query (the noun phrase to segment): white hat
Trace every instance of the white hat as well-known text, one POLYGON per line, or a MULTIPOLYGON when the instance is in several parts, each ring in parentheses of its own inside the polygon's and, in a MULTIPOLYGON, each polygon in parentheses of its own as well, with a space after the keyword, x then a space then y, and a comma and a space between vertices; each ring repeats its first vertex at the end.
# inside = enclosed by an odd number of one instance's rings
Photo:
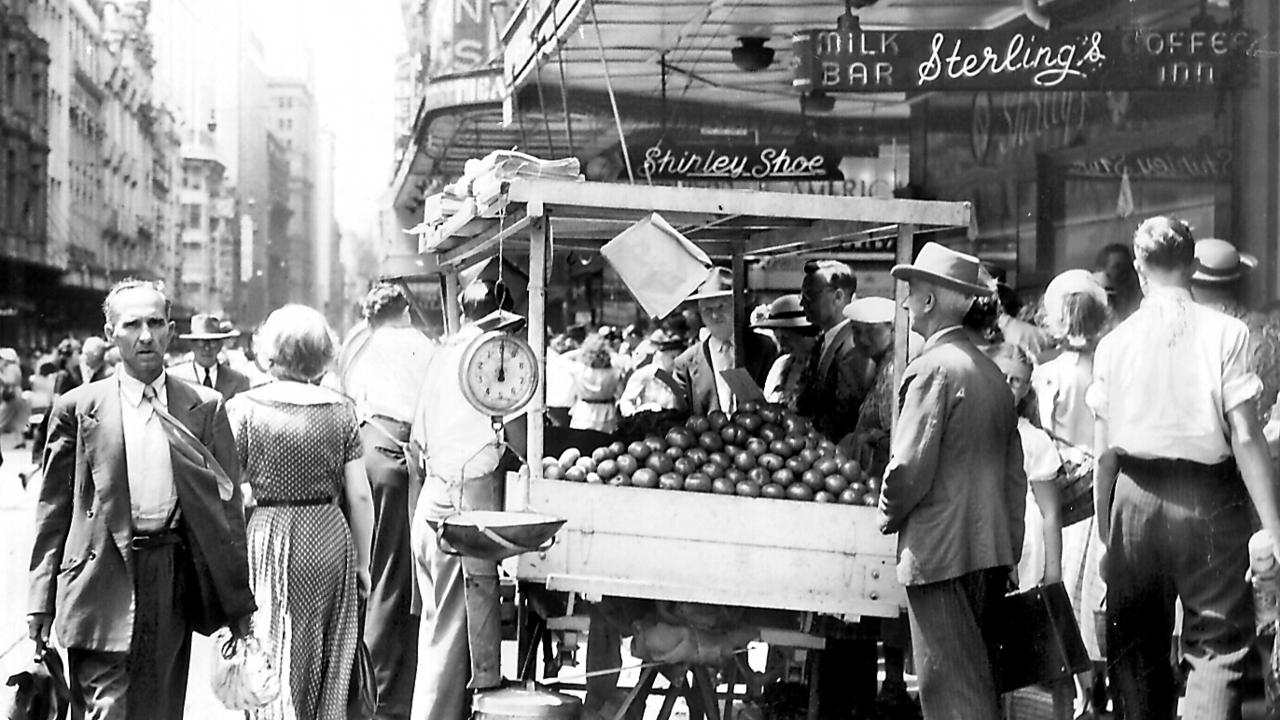
POLYGON ((855 299, 845 306, 843 313, 844 317, 856 323, 872 324, 893 323, 897 307, 895 301, 882 297, 870 296, 855 299))

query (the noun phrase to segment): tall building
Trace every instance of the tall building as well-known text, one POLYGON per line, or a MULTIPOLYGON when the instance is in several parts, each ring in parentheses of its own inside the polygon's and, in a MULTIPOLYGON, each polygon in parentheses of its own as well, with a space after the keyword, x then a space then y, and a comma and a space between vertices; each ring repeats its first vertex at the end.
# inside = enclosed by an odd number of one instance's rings
POLYGON ((335 140, 334 132, 323 127, 319 133, 316 149, 315 168, 315 203, 312 258, 314 271, 313 294, 308 302, 325 313, 331 324, 337 325, 341 322, 340 309, 342 295, 340 249, 339 251, 340 233, 334 220, 335 191, 334 184, 335 140))
POLYGON ((288 204, 290 215, 283 238, 273 238, 272 254, 280 260, 271 267, 279 272, 272 290, 291 301, 313 304, 317 302, 314 291, 318 277, 315 265, 316 250, 313 246, 316 236, 316 156, 319 136, 316 105, 310 82, 301 79, 277 78, 269 81, 270 109, 269 130, 280 140, 289 163, 288 204))
POLYGON ((46 223, 48 175, 47 170, 49 93, 48 89, 49 47, 32 29, 32 22, 42 10, 27 0, 0 0, 0 129, 0 343, 7 345, 28 345, 39 341, 38 307, 35 301, 36 292, 57 275, 50 263, 46 223))

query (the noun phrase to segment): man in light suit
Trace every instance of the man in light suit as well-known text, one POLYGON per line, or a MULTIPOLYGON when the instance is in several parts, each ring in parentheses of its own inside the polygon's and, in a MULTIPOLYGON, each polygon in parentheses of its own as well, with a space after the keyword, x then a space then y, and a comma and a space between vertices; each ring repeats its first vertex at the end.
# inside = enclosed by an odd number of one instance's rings
MULTIPOLYGON (((675 378, 684 395, 685 405, 693 414, 706 414, 714 410, 730 413, 735 409, 736 401, 729 387, 719 373, 737 366, 735 343, 734 312, 732 293, 733 282, 731 274, 723 268, 713 268, 711 276, 688 300, 695 301, 707 336, 684 351, 675 361, 675 378)), ((777 348, 769 338, 752 331, 746 335, 746 360, 745 367, 758 386, 763 388, 769 371, 777 355, 777 348)))
POLYGON ((60 645, 67 647, 71 690, 90 720, 182 719, 193 629, 207 634, 229 624, 236 635, 245 635, 255 606, 249 584, 243 516, 234 441, 219 393, 166 376, 163 357, 173 331, 167 299, 158 285, 141 281, 124 281, 111 290, 104 303, 106 334, 122 352, 121 371, 112 377, 76 388, 58 400, 52 414, 35 527, 30 576, 29 631, 39 648, 48 642, 52 627, 60 645))
POLYGON ((217 390, 228 401, 240 392, 250 389, 251 381, 247 376, 234 370, 225 362, 219 362, 218 358, 225 340, 239 336, 239 332, 225 327, 220 318, 207 314, 196 314, 192 316, 190 333, 179 335, 180 339, 192 341, 193 358, 190 363, 182 363, 172 368, 170 372, 176 377, 217 390))
POLYGON ((907 367, 899 391, 900 412, 878 509, 881 532, 898 534, 898 578, 906 587, 908 611, 924 719, 997 720, 1000 716, 993 615, 1021 555, 1027 486, 1014 406, 1001 371, 971 343, 960 323, 974 297, 990 291, 978 281, 978 259, 929 242, 912 265, 895 265, 891 275, 910 284, 905 304, 914 330, 926 338, 921 355, 907 367))

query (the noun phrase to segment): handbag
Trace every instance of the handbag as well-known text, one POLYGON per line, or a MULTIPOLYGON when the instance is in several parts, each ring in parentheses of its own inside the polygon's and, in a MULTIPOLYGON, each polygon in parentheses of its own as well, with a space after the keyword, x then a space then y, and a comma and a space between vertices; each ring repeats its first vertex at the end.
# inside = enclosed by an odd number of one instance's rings
POLYGON ((997 650, 1000 692, 1007 692, 1031 685, 1064 679, 1089 668, 1090 662, 1064 584, 1059 582, 1004 596, 1000 601, 992 620, 996 622, 997 650))
POLYGON ((1061 519, 1062 527, 1067 527, 1094 516, 1093 483, 1095 459, 1092 453, 1046 430, 1057 450, 1061 461, 1061 467, 1054 481, 1058 489, 1061 500, 1061 519))
POLYGON ((222 628, 213 634, 213 652, 210 683, 214 695, 228 710, 245 711, 261 707, 275 700, 280 695, 280 677, 268 653, 258 638, 251 634, 241 638, 234 637, 228 628, 222 628))
POLYGON ((61 657, 54 649, 44 646, 30 663, 10 676, 5 683, 6 693, 0 707, 6 720, 65 720, 74 711, 78 714, 83 709, 73 702, 61 657))
POLYGON ((353 720, 372 720, 378 705, 378 691, 376 675, 370 652, 363 638, 365 610, 365 601, 358 603, 358 636, 350 681, 348 700, 348 719, 353 720))

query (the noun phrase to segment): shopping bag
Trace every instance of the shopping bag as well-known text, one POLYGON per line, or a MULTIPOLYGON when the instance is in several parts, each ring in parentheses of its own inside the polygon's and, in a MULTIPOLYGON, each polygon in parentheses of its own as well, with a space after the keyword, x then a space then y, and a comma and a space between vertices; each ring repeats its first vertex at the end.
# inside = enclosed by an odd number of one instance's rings
POLYGON ((993 614, 998 638, 997 653, 1001 692, 1007 692, 1031 685, 1063 679, 1089 668, 1090 662, 1064 584, 1059 582, 1006 596, 1000 600, 997 612, 993 614))
POLYGON ((241 711, 259 708, 276 699, 280 692, 280 678, 267 650, 259 639, 252 634, 236 639, 226 627, 213 633, 214 645, 211 678, 211 686, 214 696, 229 710, 241 711))
POLYGON ((1088 450, 1072 444, 1049 432, 1061 460, 1061 467, 1054 481, 1059 491, 1061 502, 1061 526, 1066 527, 1094 516, 1093 483, 1095 463, 1094 456, 1088 450))
POLYGON ((71 711, 72 701, 67 679, 61 658, 55 650, 45 646, 29 664, 21 670, 9 676, 4 687, 3 701, 0 705, 3 709, 3 717, 7 720, 65 720, 71 711))

